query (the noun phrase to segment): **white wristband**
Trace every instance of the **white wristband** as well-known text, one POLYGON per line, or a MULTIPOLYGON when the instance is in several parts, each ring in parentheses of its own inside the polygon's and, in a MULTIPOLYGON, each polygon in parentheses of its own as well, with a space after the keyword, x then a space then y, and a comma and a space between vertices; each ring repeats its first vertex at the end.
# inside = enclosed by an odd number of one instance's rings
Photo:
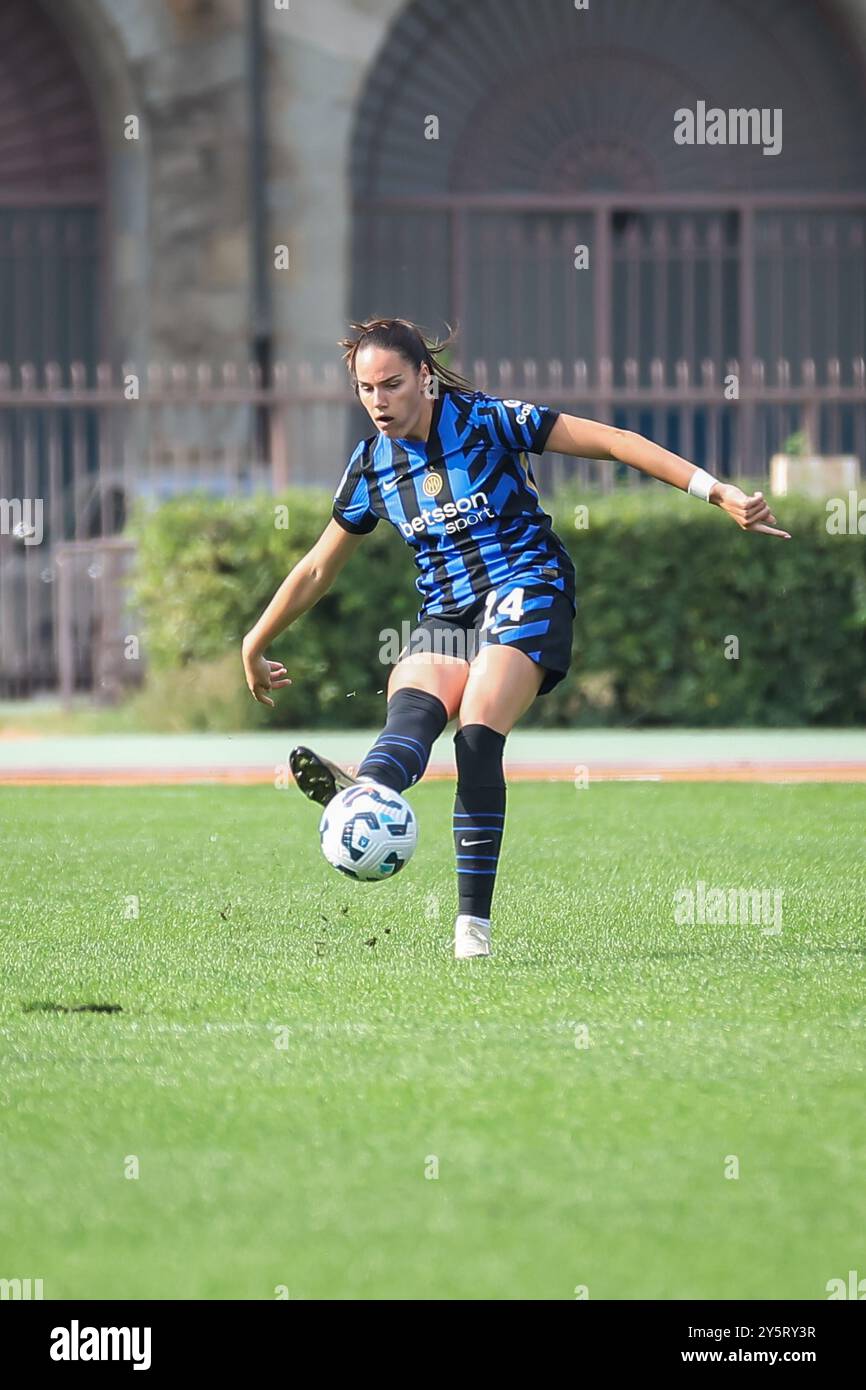
POLYGON ((694 495, 709 503, 711 490, 719 480, 701 468, 696 468, 690 479, 687 490, 690 495, 694 495))

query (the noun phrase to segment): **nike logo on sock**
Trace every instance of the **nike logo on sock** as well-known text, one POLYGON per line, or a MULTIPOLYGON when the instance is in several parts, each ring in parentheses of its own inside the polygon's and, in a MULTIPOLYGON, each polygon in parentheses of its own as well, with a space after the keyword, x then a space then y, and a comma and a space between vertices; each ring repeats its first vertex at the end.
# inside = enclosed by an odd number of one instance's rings
POLYGON ((460 841, 463 848, 486 843, 492 843, 491 839, 481 839, 473 841, 468 841, 464 839, 460 841))

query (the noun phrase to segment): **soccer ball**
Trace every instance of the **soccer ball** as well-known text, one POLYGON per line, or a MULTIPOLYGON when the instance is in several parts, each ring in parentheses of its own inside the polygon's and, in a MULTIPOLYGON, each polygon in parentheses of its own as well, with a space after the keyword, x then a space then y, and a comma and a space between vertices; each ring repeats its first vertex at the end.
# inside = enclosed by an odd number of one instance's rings
POLYGON ((376 783, 360 783, 338 793, 327 805, 321 818, 319 830, 322 853, 333 867, 354 878, 366 881, 380 881, 391 878, 403 868, 413 854, 418 838, 417 821, 410 804, 398 793, 376 783))

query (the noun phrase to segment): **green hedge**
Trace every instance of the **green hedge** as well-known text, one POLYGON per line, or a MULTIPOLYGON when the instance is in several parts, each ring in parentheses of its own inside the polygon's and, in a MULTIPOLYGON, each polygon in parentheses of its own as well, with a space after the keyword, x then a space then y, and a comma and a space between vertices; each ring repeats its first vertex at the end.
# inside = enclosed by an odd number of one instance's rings
MULTIPOLYGON (((660 484, 606 495, 560 494, 552 506, 555 527, 574 558, 578 577, 578 619, 571 675, 530 710, 525 725, 840 725, 862 722, 866 701, 866 548, 863 537, 829 535, 825 504, 801 498, 779 500, 777 516, 794 537, 790 543, 744 534, 721 513, 660 484), (730 636, 739 640, 739 659, 725 659, 725 643, 730 636), (588 526, 578 528, 575 506, 588 507, 588 526)), ((330 514, 330 495, 297 490, 283 495, 217 501, 196 493, 135 516, 130 531, 139 542, 132 597, 143 622, 143 653, 161 698, 171 699, 172 680, 217 671, 211 686, 232 685, 230 653, 237 653, 237 687, 224 691, 225 711, 216 692, 195 714, 196 727, 227 727, 241 719, 248 727, 376 725, 381 719, 389 667, 381 661, 382 631, 414 620, 419 602, 410 550, 385 522, 369 536, 326 596, 273 644, 267 655, 285 662, 294 684, 277 693, 275 710, 255 704, 243 685, 239 643, 287 574, 318 537, 330 514), (275 526, 275 506, 288 506, 288 529, 275 526)))

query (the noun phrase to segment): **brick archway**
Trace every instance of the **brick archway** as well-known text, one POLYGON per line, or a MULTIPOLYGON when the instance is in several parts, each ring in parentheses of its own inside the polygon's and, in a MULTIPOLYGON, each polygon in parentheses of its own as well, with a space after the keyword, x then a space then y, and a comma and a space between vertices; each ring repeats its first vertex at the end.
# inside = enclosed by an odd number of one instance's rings
MULTIPOLYGON (((866 152, 861 135, 866 107, 866 75, 862 56, 842 25, 840 9, 826 0, 614 0, 579 11, 558 0, 412 0, 396 18, 369 72, 357 106, 351 150, 351 177, 356 200, 469 191, 528 193, 539 189, 539 175, 558 148, 575 140, 625 148, 654 168, 657 192, 707 192, 723 187, 740 192, 812 191, 839 192, 866 184, 866 152), (785 150, 781 158, 764 158, 760 150, 716 151, 712 162, 673 145, 672 111, 701 99, 715 107, 785 107, 785 150), (432 140, 424 124, 433 115, 440 124, 432 140)), ((561 187, 562 192, 588 192, 585 185, 561 187)))
POLYGON ((548 397, 648 433, 701 462, 737 469, 758 452, 760 468, 805 411, 833 453, 852 448, 865 427, 860 388, 866 351, 863 286, 866 275, 866 56, 842 22, 842 6, 821 0, 619 0, 579 11, 559 0, 413 0, 396 20, 367 75, 355 120, 351 165, 354 199, 352 317, 374 312, 408 315, 438 333, 446 321, 460 324, 463 366, 478 360, 556 364, 548 397), (765 154, 762 142, 678 144, 674 139, 675 112, 708 108, 783 111, 782 150, 765 154), (740 412, 715 410, 715 396, 732 360, 751 397, 740 412), (849 390, 851 405, 827 424, 816 390, 849 390), (676 418, 656 406, 666 392, 675 392, 676 418), (796 392, 788 407, 773 399, 774 388, 796 392))

